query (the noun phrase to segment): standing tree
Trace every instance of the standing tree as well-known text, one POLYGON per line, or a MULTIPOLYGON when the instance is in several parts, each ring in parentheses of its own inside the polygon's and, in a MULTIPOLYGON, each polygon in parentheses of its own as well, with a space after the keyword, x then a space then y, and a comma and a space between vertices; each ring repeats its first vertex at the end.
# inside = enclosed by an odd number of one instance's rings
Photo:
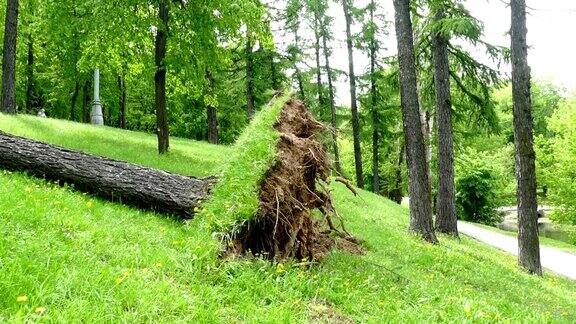
POLYGON ((16 54, 17 35, 18 15, 18 8, 19 4, 18 0, 8 0, 6 10, 4 39, 2 71, 3 72, 2 95, 2 111, 7 113, 16 114, 15 82, 16 54))
POLYGON ((421 130, 414 51, 413 32, 410 14, 410 0, 394 0, 396 31, 398 47, 398 55, 400 70, 401 100, 407 160, 409 174, 410 208, 410 231, 420 235, 428 242, 436 243, 437 239, 433 229, 433 224, 430 187, 428 183, 428 166, 426 162, 426 152, 423 135, 421 130))
POLYGON ((349 77, 351 101, 352 119, 355 163, 356 177, 356 183, 358 187, 363 188, 364 186, 364 180, 362 160, 359 119, 358 112, 356 90, 356 79, 354 70, 353 47, 354 47, 351 29, 352 21, 351 4, 352 6, 351 0, 342 0, 343 9, 346 23, 346 40, 348 52, 349 70, 349 77))
POLYGON ((166 63, 165 61, 167 48, 169 15, 170 0, 160 0, 159 5, 159 24, 157 27, 155 45, 155 60, 156 68, 155 79, 156 113, 156 121, 158 141, 158 149, 160 154, 168 153, 169 145, 169 128, 167 112, 166 93, 166 63))
POLYGON ((442 1, 432 6, 435 18, 436 28, 432 37, 432 48, 434 64, 434 78, 436 97, 437 112, 438 160, 438 189, 436 223, 436 229, 443 233, 458 236, 457 221, 455 201, 454 168, 454 152, 453 137, 452 114, 452 106, 450 86, 450 70, 447 45, 449 40, 440 27, 445 15, 446 4, 442 1))
POLYGON ((337 173, 342 173, 338 143, 338 129, 336 113, 335 99, 333 81, 333 72, 330 63, 331 50, 328 46, 328 41, 330 37, 328 28, 331 18, 324 14, 324 20, 322 24, 322 43, 325 60, 325 68, 327 76, 329 96, 329 100, 331 115, 332 141, 334 156, 334 162, 337 173))
POLYGON ((535 164, 535 154, 533 146, 533 127, 530 78, 530 68, 527 61, 527 48, 526 5, 525 0, 511 0, 511 44, 512 66, 513 107, 514 123, 514 133, 516 153, 516 164, 518 207, 518 222, 519 232, 518 236, 519 250, 518 258, 520 266, 533 274, 542 275, 539 246, 535 164))

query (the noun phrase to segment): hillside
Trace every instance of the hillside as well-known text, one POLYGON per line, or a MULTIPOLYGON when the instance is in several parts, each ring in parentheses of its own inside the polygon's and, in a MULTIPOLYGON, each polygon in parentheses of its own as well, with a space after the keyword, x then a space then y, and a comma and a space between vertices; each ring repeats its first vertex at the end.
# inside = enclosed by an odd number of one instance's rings
MULTIPOLYGON (((211 252, 213 245, 197 222, 180 223, 166 217, 95 199, 81 193, 20 174, 0 171, 0 322, 26 320, 109 322, 115 321, 286 322, 330 321, 336 322, 429 321, 576 321, 576 284, 551 275, 539 279, 518 271, 515 258, 466 238, 457 241, 441 236, 441 245, 433 246, 407 234, 408 210, 383 198, 364 191, 356 198, 340 184, 333 184, 334 205, 346 221, 348 230, 366 241, 367 254, 358 256, 336 251, 321 263, 310 266, 296 263, 272 264, 268 261, 242 259, 222 262, 213 259, 211 252)), ((80 150, 187 175, 205 175, 217 173, 220 167, 241 148, 218 146, 180 139, 172 141, 172 152, 166 156, 156 155, 156 138, 151 135, 24 116, 0 116, 0 130, 80 150)))

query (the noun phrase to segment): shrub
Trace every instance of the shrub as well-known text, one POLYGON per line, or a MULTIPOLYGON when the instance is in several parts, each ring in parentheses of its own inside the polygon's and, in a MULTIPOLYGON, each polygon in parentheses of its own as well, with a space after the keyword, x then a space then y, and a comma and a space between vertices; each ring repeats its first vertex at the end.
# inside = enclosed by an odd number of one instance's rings
POLYGON ((469 150, 457 158, 456 165, 456 201, 459 218, 463 220, 492 225, 493 225, 503 220, 496 210, 499 202, 498 198, 504 187, 501 178, 501 174, 495 166, 490 165, 491 160, 485 157, 480 158, 481 154, 473 150, 469 150))

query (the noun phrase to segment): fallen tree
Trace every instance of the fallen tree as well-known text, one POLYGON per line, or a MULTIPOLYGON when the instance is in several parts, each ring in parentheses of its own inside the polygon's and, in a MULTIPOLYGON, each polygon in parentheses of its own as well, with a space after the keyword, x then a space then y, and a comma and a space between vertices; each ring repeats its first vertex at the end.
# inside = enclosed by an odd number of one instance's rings
MULTIPOLYGON (((287 259, 308 260, 320 259, 335 247, 353 252, 362 252, 362 247, 345 230, 341 218, 337 229, 332 219, 339 216, 333 207, 328 187, 331 171, 331 164, 320 139, 325 127, 313 118, 303 103, 286 94, 278 96, 258 114, 235 145, 234 155, 218 177, 198 178, 188 177, 78 152, 0 132, 0 168, 28 173, 32 175, 73 185, 76 189, 115 201, 187 218, 196 218, 197 226, 204 228, 207 242, 219 236, 221 245, 214 241, 214 255, 240 255, 249 253, 279 260, 287 259), (318 210, 324 217, 315 217, 312 210, 318 210)), ((338 179, 355 192, 346 179, 338 179)))
POLYGON ((196 206, 208 196, 211 186, 215 182, 214 178, 197 178, 178 175, 158 170, 69 150, 51 145, 0 132, 0 168, 15 171, 25 172, 32 175, 72 185, 79 190, 94 194, 98 196, 138 207, 171 214, 185 218, 192 218, 196 206))

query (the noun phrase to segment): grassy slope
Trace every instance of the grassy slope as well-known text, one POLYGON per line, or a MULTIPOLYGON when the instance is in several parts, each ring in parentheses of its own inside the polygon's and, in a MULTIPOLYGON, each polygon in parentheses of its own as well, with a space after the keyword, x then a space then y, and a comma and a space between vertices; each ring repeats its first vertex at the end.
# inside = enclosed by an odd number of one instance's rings
POLYGON ((88 127, 84 124, 52 119, 39 119, 35 117, 26 115, 10 116, 0 114, 0 131, 37 140, 51 143, 61 146, 125 161, 129 161, 150 167, 154 167, 181 174, 197 176, 213 175, 228 155, 231 147, 223 146, 215 146, 202 142, 195 142, 171 137, 171 149, 169 153, 160 157, 157 153, 157 143, 153 135, 107 127, 88 127))
MULTIPOLYGON (((535 278, 517 271, 514 258, 468 239, 456 242, 444 237, 440 246, 431 246, 406 234, 407 210, 366 191, 356 198, 340 185, 334 185, 335 204, 347 221, 349 229, 366 240, 369 251, 364 257, 336 252, 322 264, 306 269, 293 264, 272 265, 264 261, 236 261, 217 263, 202 253, 211 245, 198 227, 175 222, 164 217, 105 202, 25 176, 0 172, 0 322, 39 318, 35 311, 38 306, 46 308, 43 319, 58 321, 227 321, 234 320, 268 322, 350 319, 361 321, 403 320, 410 322, 426 320, 481 320, 576 321, 576 284, 555 277, 535 278), (27 302, 17 302, 17 296, 28 296, 27 302)), ((89 139, 93 152, 108 153, 107 142, 125 140, 122 159, 164 168, 168 161, 153 154, 155 140, 152 136, 130 133, 139 139, 138 144, 125 137, 118 139, 118 134, 67 123, 38 121, 33 118, 0 116, 0 130, 13 130, 23 119, 54 136, 48 140, 75 147, 77 141, 67 141, 51 128, 60 125, 99 134, 89 139), (143 147, 152 151, 143 160, 143 147)), ((200 174, 202 169, 214 170, 219 157, 227 155, 230 149, 181 140, 181 150, 210 152, 211 160, 194 156, 196 163, 171 165, 169 169, 186 174, 200 174)))

